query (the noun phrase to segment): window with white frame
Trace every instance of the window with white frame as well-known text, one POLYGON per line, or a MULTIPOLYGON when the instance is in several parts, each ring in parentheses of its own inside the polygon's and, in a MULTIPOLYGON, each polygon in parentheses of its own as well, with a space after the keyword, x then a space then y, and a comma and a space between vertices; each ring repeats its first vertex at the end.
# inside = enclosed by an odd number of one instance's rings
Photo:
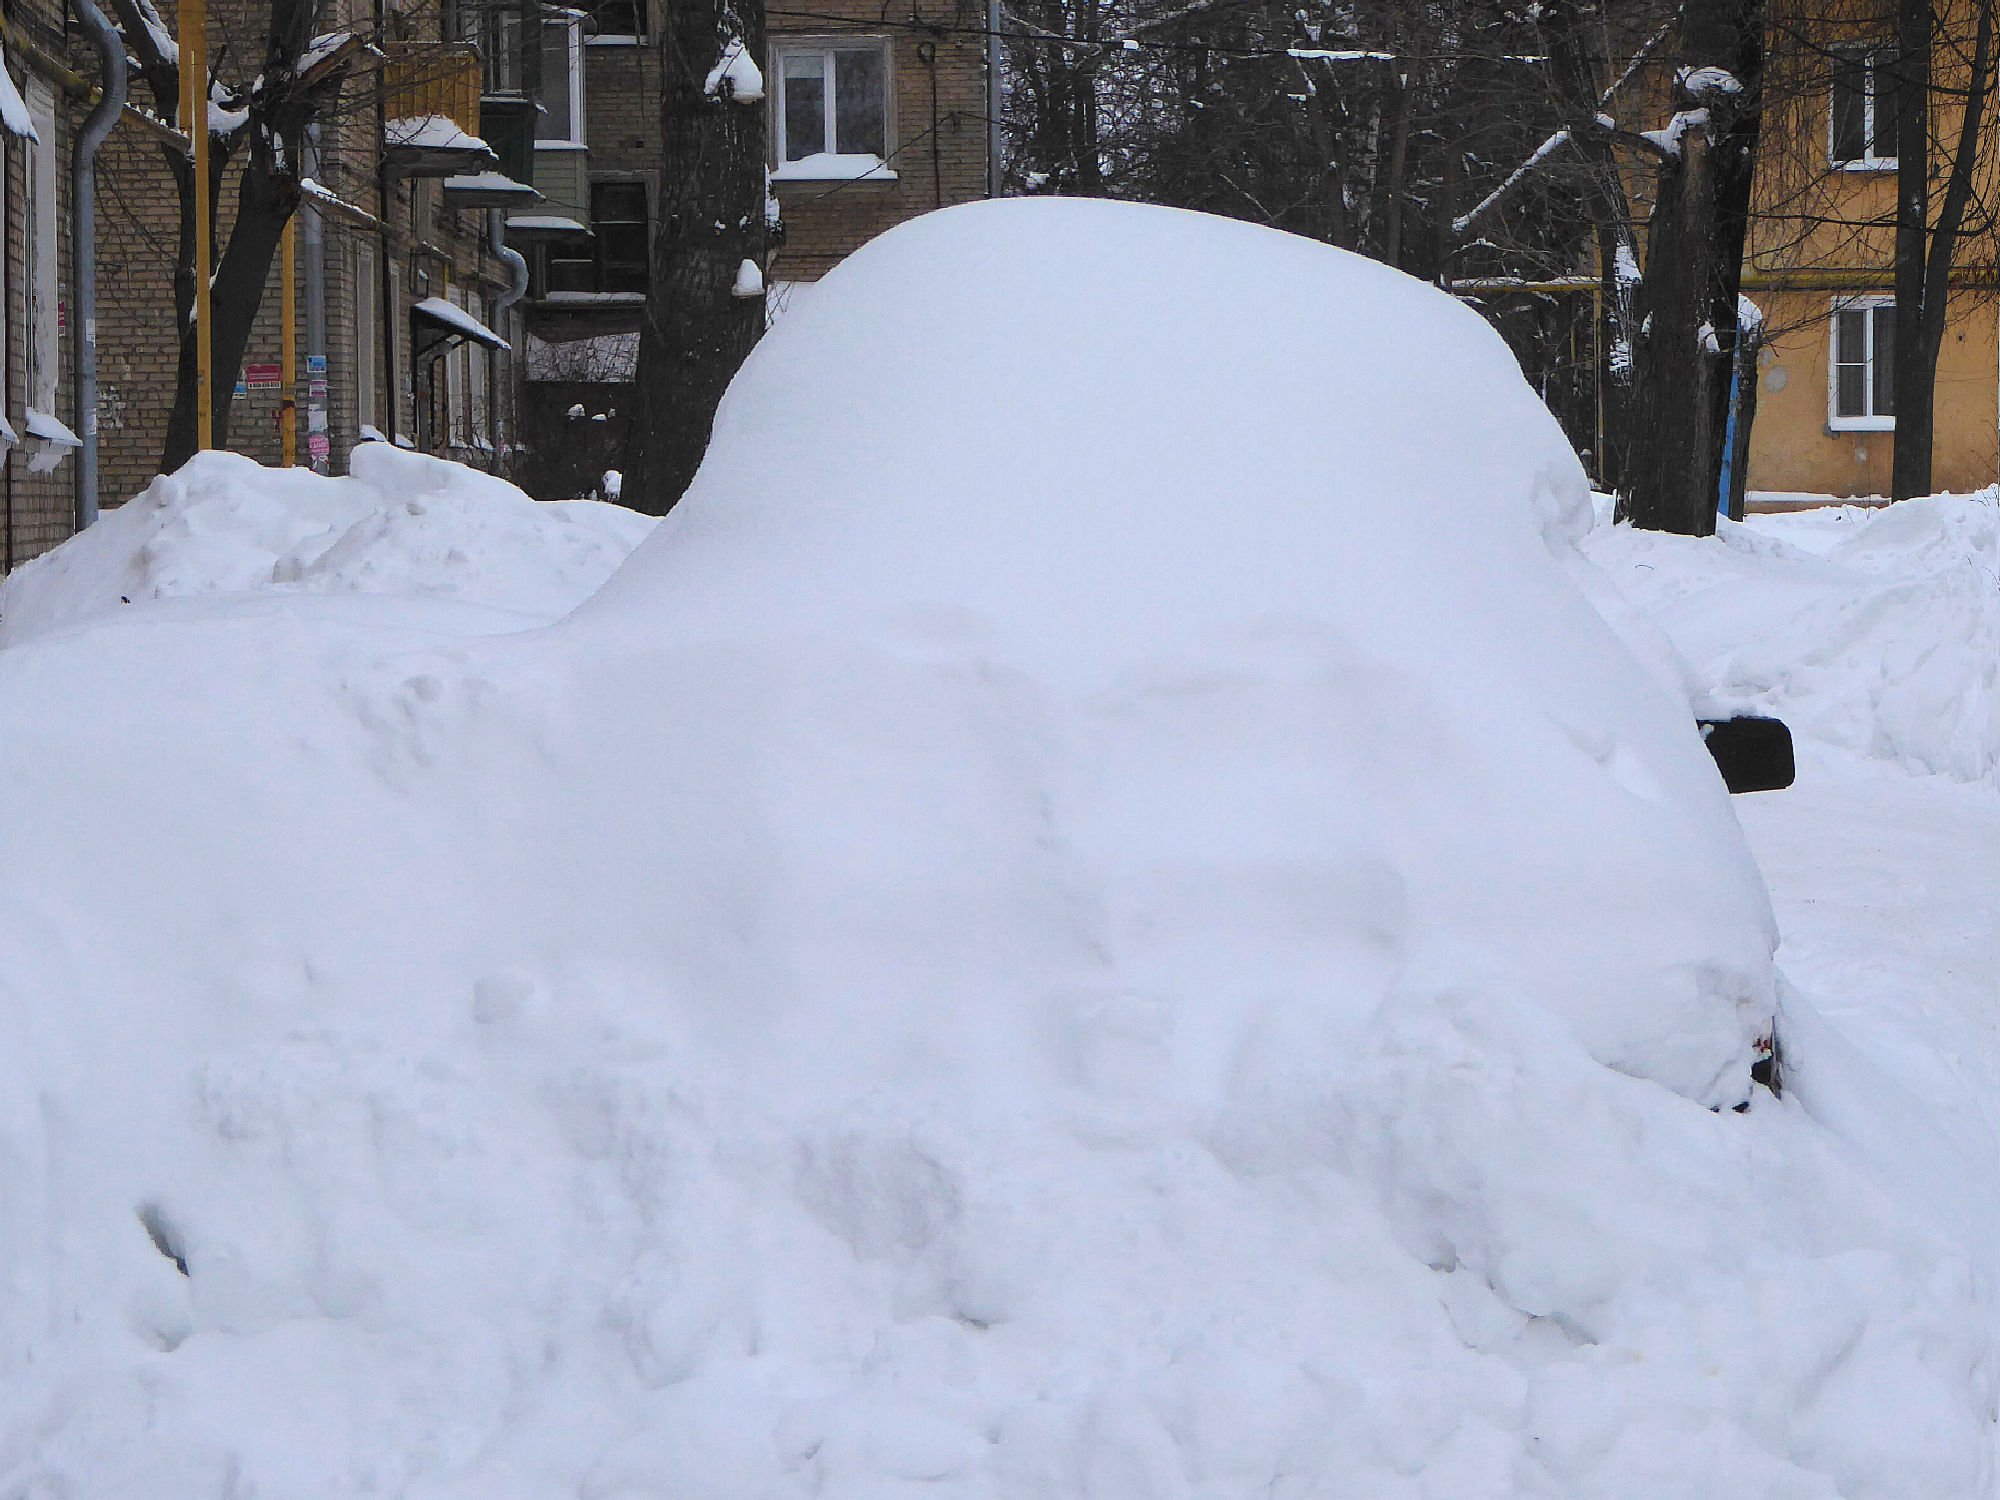
MULTIPOLYGON (((0 246, 0 449, 18 442, 18 436, 8 416, 8 366, 12 343, 9 295, 10 268, 4 246, 0 246)), ((8 169, 11 156, 11 136, 0 131, 0 227, 7 222, 8 169)))
POLYGON ((581 144, 584 140, 584 83, 582 25, 573 14, 567 19, 545 22, 542 31, 541 113, 537 120, 536 137, 537 142, 581 144))
POLYGON ((352 254, 356 309, 355 342, 355 418, 358 438, 360 427, 375 428, 380 420, 378 409, 378 367, 377 348, 380 329, 379 296, 379 267, 373 243, 357 238, 352 254))
MULTIPOLYGON (((443 445, 462 445, 469 442, 470 428, 467 400, 467 382, 468 340, 461 340, 447 352, 442 362, 445 367, 445 407, 442 435, 443 445)), ((451 305, 462 312, 466 310, 466 301, 463 293, 454 287, 447 292, 447 298, 451 305)))
POLYGON ((1897 120, 1893 79, 1889 75, 1895 52, 1888 47, 1850 47, 1834 53, 1830 113, 1830 161, 1835 165, 1858 170, 1894 168, 1896 161, 1897 120))
POLYGON ((590 42, 594 44, 635 44, 643 41, 648 33, 646 0, 597 0, 589 7, 590 25, 590 42))
POLYGON ((786 39, 775 41, 772 50, 777 85, 772 109, 777 159, 777 178, 891 176, 884 165, 890 153, 890 43, 885 39, 786 39))
POLYGON ((1849 298, 1835 304, 1832 317, 1829 390, 1829 426, 1836 431, 1894 430, 1893 371, 1896 309, 1890 297, 1849 298))
POLYGON ((26 97, 39 140, 30 143, 28 154, 28 275, 27 406, 54 415, 60 366, 58 227, 57 179, 60 168, 56 151, 54 91, 51 86, 38 76, 29 79, 26 97))
MULTIPOLYGON (((496 352, 484 346, 468 347, 467 412, 468 421, 467 440, 474 448, 491 449, 490 438, 492 423, 489 393, 489 374, 496 352)), ((475 291, 467 291, 467 311, 475 320, 484 322, 486 315, 485 300, 475 291)))

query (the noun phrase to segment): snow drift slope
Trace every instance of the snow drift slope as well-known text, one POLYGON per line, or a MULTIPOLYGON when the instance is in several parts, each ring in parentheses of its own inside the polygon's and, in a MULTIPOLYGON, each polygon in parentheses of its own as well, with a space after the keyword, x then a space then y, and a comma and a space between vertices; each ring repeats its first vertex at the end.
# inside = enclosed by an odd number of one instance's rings
POLYGON ((208 452, 149 488, 64 547, 19 569, 0 585, 0 642, 15 642, 104 613, 158 599, 276 590, 318 594, 356 593, 457 601, 545 617, 562 614, 595 589, 654 526, 650 518, 596 502, 536 503, 510 484, 455 464, 372 442, 355 450, 349 478, 328 479, 302 469, 270 471, 239 455, 208 452))
POLYGON ((1014 203, 944 213, 887 235, 828 280, 745 367, 695 492, 593 603, 548 631, 459 639, 281 596, 174 619, 128 611, 1 651, 0 1078, 0 1493, 452 1497, 1106 1496, 1972 1496, 1984 1487, 1993 1382, 1970 1270, 1912 1229, 1798 1110, 1765 1098, 1733 1115, 1748 1040, 1772 1001, 1767 906, 1691 729, 1572 592, 1555 557, 1581 512, 1581 478, 1493 336, 1448 300, 1364 262, 1241 225, 1109 204, 1014 203), (1394 441, 1429 400, 1468 414, 1463 448, 1394 441), (1345 351, 1389 336, 1424 359, 1362 375, 1345 351), (922 418, 954 434, 935 449, 866 440, 922 418), (852 412, 797 401, 843 389, 852 412))
POLYGON ((1803 734, 1915 769, 2000 785, 2000 505, 1988 490, 1972 496, 1934 496, 1879 510, 1856 507, 1722 524, 1715 539, 1695 540, 1606 526, 1590 535, 1585 548, 1631 598, 1662 624, 1707 685, 1712 705, 1777 712, 1803 734))

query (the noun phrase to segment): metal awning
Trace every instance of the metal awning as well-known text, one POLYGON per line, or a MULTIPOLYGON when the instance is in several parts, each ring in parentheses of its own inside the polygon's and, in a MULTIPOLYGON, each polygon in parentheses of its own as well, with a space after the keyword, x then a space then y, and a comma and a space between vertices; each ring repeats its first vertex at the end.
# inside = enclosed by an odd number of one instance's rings
POLYGON ((569 237, 590 237, 591 232, 585 224, 575 218, 559 214, 511 214, 506 221, 505 227, 508 237, 527 240, 551 240, 569 237))
POLYGON ((543 195, 535 189, 498 171, 487 171, 473 174, 463 174, 444 178, 442 185, 446 205, 453 208, 507 208, 524 207, 543 201, 543 195))
POLYGON ((414 304, 411 310, 413 322, 430 333, 433 345, 457 337, 497 350, 510 349, 509 343, 469 313, 443 298, 434 296, 423 299, 414 304))

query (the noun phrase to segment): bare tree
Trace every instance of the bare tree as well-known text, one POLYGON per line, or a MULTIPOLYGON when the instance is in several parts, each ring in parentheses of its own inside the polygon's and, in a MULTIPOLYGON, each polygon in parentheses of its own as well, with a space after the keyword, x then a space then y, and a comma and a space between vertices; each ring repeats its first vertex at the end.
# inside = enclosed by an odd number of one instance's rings
MULTIPOLYGON (((194 118, 210 135, 209 201, 196 205, 193 160, 188 152, 169 145, 162 150, 180 200, 175 299, 181 337, 175 398, 160 463, 163 473, 175 470, 198 449, 198 351, 194 322, 197 213, 206 215, 212 233, 228 165, 246 149, 234 222, 213 274, 209 333, 214 388, 212 444, 220 448, 228 442, 233 390, 286 222, 300 203, 301 160, 307 125, 337 97, 350 49, 335 46, 312 52, 320 0, 271 0, 259 67, 248 85, 232 88, 213 78, 194 118)), ((151 0, 111 0, 127 46, 162 118, 177 119, 181 106, 177 45, 151 0)))

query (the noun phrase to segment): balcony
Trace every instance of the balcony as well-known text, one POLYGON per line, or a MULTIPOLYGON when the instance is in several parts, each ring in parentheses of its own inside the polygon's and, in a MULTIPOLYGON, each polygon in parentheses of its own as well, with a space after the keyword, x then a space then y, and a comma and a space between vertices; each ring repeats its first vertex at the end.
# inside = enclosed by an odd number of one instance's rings
POLYGON ((401 176, 448 176, 475 173, 499 166, 497 157, 480 136, 480 105, 484 68, 478 47, 467 43, 403 42, 384 46, 385 157, 391 170, 401 176))

